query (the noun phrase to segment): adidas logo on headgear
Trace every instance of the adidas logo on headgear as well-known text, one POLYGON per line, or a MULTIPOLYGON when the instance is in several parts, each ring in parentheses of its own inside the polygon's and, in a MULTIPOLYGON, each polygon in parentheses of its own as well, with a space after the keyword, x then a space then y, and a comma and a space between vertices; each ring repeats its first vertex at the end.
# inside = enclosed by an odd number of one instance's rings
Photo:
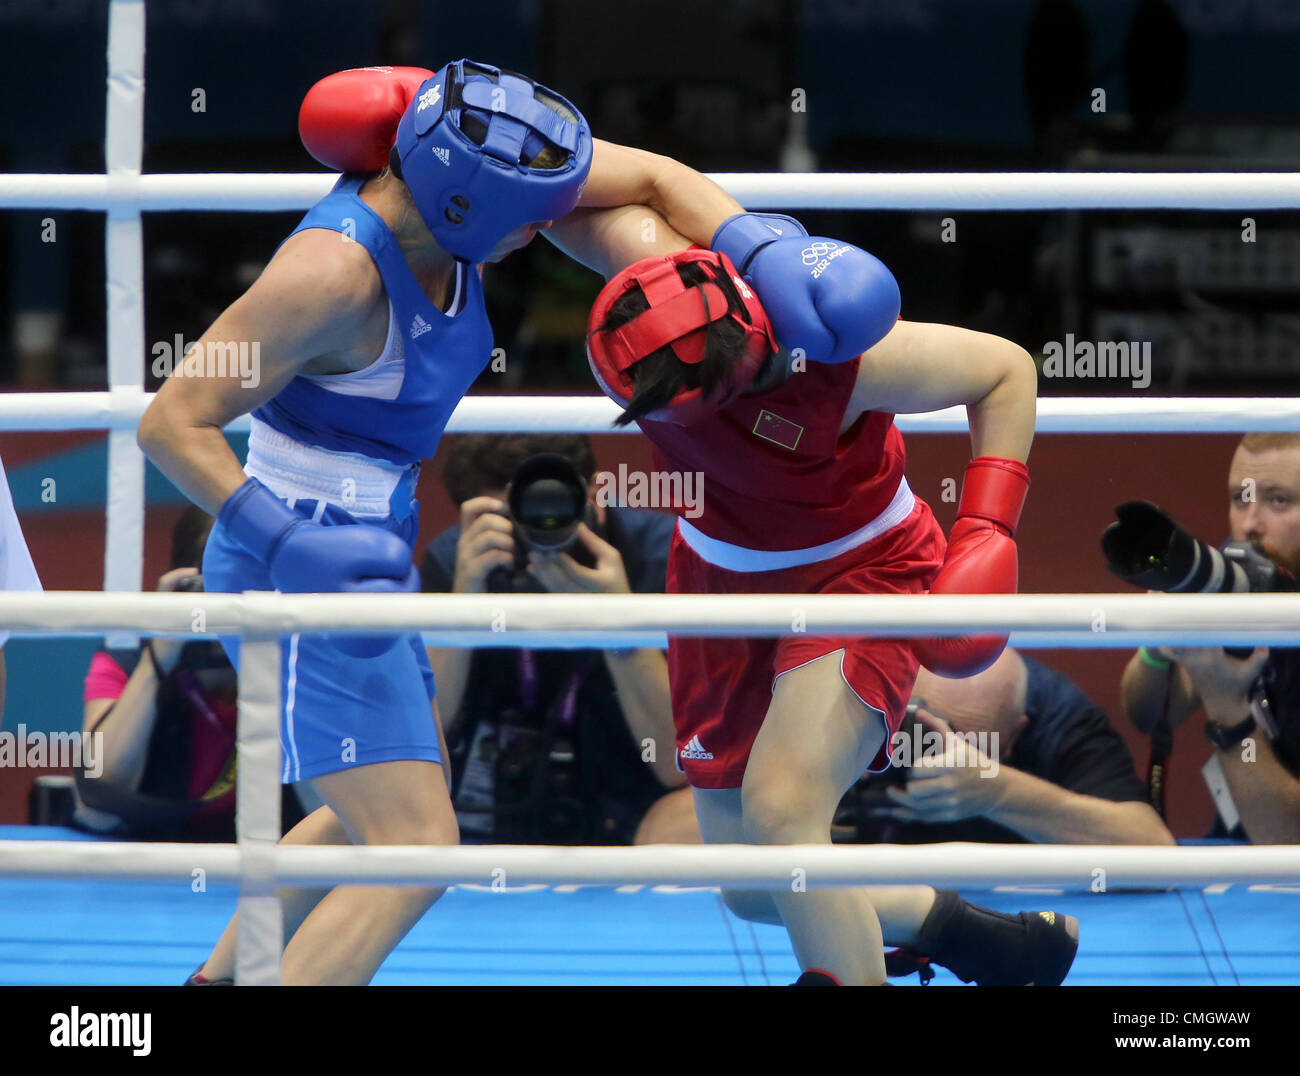
POLYGON ((446 166, 450 166, 450 151, 445 147, 434 146, 432 151, 439 161, 446 166))

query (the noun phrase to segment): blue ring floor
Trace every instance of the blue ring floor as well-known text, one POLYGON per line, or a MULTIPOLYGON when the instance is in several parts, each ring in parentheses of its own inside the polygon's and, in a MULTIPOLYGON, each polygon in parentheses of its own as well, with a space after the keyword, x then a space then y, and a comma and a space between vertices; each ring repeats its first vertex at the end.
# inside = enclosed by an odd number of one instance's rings
MULTIPOLYGON (((780 985, 795 980, 799 971, 784 929, 741 921, 727 912, 716 889, 669 886, 606 888, 455 887, 422 919, 383 965, 374 982, 380 985, 780 985)), ((1050 908, 1080 919, 1080 950, 1066 985, 1300 985, 1300 886, 1237 886, 1157 892, 1088 894, 1006 887, 963 894, 1001 911, 1050 908)), ((206 956, 236 906, 236 888, 222 885, 194 894, 187 883, 122 883, 0 879, 0 985, 178 985, 206 956)), ((86 838, 74 831, 43 827, 0 827, 0 840, 86 838)), ((933 985, 959 983, 940 968, 933 985)))

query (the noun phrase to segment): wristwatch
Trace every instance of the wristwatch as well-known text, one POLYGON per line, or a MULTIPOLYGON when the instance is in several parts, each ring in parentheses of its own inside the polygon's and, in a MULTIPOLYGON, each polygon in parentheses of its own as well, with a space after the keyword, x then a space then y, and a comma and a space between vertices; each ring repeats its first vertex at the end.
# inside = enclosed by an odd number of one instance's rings
POLYGON ((1229 726, 1221 725, 1207 719, 1205 731, 1207 738, 1213 745, 1222 750, 1231 750, 1257 728, 1254 714, 1250 714, 1238 724, 1229 726))

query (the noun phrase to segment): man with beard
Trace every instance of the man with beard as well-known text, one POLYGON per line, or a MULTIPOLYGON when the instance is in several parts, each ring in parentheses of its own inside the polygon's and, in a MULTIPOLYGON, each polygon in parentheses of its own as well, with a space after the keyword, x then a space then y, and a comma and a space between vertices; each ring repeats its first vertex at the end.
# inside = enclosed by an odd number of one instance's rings
MULTIPOLYGON (((1218 812, 1212 836, 1234 836, 1259 844, 1300 842, 1300 649, 1258 647, 1246 658, 1231 657, 1222 647, 1141 648, 1127 666, 1122 680, 1123 706, 1139 730, 1150 731, 1164 717, 1173 728, 1203 705, 1207 719, 1206 735, 1216 749, 1211 766, 1217 761, 1226 791, 1215 795, 1218 812)), ((1228 479, 1230 539, 1257 543, 1278 566, 1296 576, 1300 567, 1300 433, 1253 433, 1244 437, 1233 456, 1228 479)))

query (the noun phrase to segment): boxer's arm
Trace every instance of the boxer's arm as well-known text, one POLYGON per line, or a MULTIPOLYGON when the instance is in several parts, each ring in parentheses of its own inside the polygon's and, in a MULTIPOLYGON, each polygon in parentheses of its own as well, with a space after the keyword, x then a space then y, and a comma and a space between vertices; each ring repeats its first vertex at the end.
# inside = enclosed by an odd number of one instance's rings
POLYGON ((627 205, 609 209, 577 209, 542 233, 553 244, 572 258, 608 279, 630 265, 645 258, 667 255, 690 247, 692 243, 671 227, 658 212, 644 205, 627 205))
POLYGON ((958 405, 967 405, 974 457, 993 457, 1026 461, 1031 446, 1036 415, 1037 372, 1032 357, 1020 346, 996 336, 947 325, 899 321, 891 332, 862 356, 857 381, 844 422, 845 429, 864 411, 875 410, 893 413, 922 413, 958 405))
POLYGON ((743 207, 720 187, 695 170, 668 157, 595 139, 589 177, 578 208, 609 208, 621 206, 644 206, 656 211, 679 233, 691 242, 707 247, 718 227, 728 218, 743 211, 743 207))
POLYGON ((214 515, 247 478, 221 431, 228 422, 270 400, 314 357, 338 348, 358 331, 371 298, 339 251, 339 235, 315 230, 299 234, 283 246, 250 289, 225 310, 197 342, 206 356, 208 344, 247 344, 250 357, 256 355, 251 378, 227 362, 228 377, 214 376, 220 369, 189 368, 165 381, 141 420, 136 439, 149 458, 194 502, 214 515))

